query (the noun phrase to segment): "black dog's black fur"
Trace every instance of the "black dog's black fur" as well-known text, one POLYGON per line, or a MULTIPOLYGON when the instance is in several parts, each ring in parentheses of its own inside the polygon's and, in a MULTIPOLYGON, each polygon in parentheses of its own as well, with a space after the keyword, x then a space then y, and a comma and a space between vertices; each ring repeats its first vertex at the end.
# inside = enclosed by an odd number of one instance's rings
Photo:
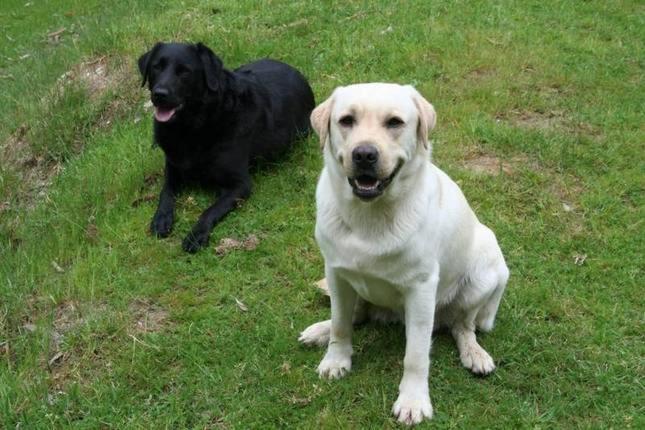
POLYGON ((167 237, 173 228, 175 197, 183 186, 191 183, 219 190, 216 202, 206 209, 183 242, 184 251, 194 252, 207 244, 211 229, 243 199, 247 198, 251 191, 250 164, 257 158, 272 159, 289 147, 298 136, 310 132, 309 116, 315 104, 312 91, 306 80, 297 70, 286 64, 268 59, 259 60, 231 71, 224 68, 221 61, 209 48, 202 44, 157 43, 151 50, 140 57, 138 63, 144 86, 147 80, 155 110, 154 140, 165 152, 165 179, 160 195, 158 208, 151 222, 151 232, 158 237, 167 237))

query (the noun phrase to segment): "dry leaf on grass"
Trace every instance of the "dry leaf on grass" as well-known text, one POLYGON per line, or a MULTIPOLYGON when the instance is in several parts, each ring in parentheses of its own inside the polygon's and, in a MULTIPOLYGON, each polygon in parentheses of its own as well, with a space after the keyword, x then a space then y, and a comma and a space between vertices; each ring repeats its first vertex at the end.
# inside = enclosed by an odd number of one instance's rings
POLYGON ((306 25, 310 22, 309 21, 307 18, 302 18, 304 19, 299 19, 285 25, 282 26, 284 27, 296 27, 306 25))
POLYGON ((295 406, 305 406, 311 403, 312 399, 312 397, 298 397, 294 395, 295 396, 291 396, 288 400, 289 403, 295 406))
POLYGON ((162 176, 160 173, 154 173, 149 175, 144 178, 144 185, 147 186, 151 186, 157 183, 162 176))
POLYGON ((326 280, 326 278, 322 278, 322 279, 314 283, 314 286, 320 290, 327 296, 329 296, 329 292, 328 287, 326 280))
POLYGON ((54 269, 57 273, 63 273, 66 271, 55 261, 51 261, 51 264, 54 269))
POLYGON ((149 194, 144 195, 135 199, 131 204, 132 207, 138 207, 141 203, 145 202, 149 202, 155 200, 157 195, 153 193, 149 193, 149 194))
POLYGON ((35 325, 31 323, 27 323, 22 326, 26 331, 31 332, 35 332, 37 328, 36 325, 35 325))
POLYGON ((237 298, 234 297, 236 303, 239 309, 244 312, 248 311, 248 307, 241 301, 237 298))
POLYGON ((98 239, 99 232, 98 228, 96 224, 92 222, 90 222, 87 226, 85 231, 85 235, 87 239, 91 242, 96 243, 98 239))
POLYGON ((64 353, 62 352, 57 352, 48 362, 48 364, 50 367, 55 364, 58 364, 62 359, 64 355, 64 353))
POLYGON ((65 28, 61 28, 57 30, 47 34, 47 40, 51 43, 57 43, 59 42, 62 35, 67 29, 65 28))
POLYGON ((225 238, 221 239, 218 245, 215 249, 216 254, 221 256, 235 250, 242 250, 251 251, 256 249, 259 243, 259 240, 257 236, 252 234, 242 241, 236 239, 230 238, 225 238))

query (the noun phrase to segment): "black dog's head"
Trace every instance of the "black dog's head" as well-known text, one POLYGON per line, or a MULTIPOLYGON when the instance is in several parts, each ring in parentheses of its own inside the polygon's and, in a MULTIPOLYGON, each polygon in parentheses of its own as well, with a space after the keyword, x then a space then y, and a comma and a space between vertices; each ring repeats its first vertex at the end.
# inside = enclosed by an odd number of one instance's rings
POLYGON ((168 122, 175 119, 183 109, 204 99, 206 92, 219 92, 224 73, 222 62, 209 48, 200 43, 194 45, 174 43, 157 43, 152 49, 141 56, 138 61, 139 69, 143 77, 142 87, 148 82, 148 87, 151 93, 151 100, 155 108, 154 115, 156 120, 160 122, 168 122))

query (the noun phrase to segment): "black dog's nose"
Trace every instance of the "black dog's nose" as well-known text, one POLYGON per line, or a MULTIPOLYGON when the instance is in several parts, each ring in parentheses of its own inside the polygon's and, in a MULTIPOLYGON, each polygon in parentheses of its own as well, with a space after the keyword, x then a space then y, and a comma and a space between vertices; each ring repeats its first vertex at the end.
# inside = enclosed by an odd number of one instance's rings
POLYGON ((377 148, 372 145, 362 145, 355 148, 352 152, 352 159, 355 164, 359 167, 364 168, 371 168, 378 161, 379 155, 377 148))
POLYGON ((165 100, 168 97, 169 93, 168 89, 161 87, 154 87, 152 91, 152 96, 154 100, 161 101, 165 100))

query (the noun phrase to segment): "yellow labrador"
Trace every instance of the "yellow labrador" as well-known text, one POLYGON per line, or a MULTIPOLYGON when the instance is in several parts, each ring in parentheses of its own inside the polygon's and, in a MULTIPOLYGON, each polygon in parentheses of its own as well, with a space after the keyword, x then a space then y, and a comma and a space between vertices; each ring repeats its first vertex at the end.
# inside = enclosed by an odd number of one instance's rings
POLYGON ((491 329, 509 274, 506 264, 493 232, 478 221, 457 184, 431 162, 428 132, 435 126, 435 109, 413 87, 381 83, 366 83, 337 88, 330 97, 312 112, 311 120, 324 152, 324 167, 317 186, 316 238, 325 259, 325 273, 331 298, 331 319, 314 324, 303 331, 299 340, 306 344, 328 344, 328 349, 318 368, 319 376, 327 378, 341 378, 351 369, 352 344, 352 325, 368 316, 383 318, 385 309, 403 318, 406 329, 406 344, 403 376, 399 386, 399 395, 393 406, 393 413, 402 423, 415 424, 433 416, 428 385, 429 359, 432 330, 440 325, 449 327, 456 342, 463 365, 476 374, 488 374, 495 369, 493 359, 477 342, 475 329, 487 331, 491 329))

